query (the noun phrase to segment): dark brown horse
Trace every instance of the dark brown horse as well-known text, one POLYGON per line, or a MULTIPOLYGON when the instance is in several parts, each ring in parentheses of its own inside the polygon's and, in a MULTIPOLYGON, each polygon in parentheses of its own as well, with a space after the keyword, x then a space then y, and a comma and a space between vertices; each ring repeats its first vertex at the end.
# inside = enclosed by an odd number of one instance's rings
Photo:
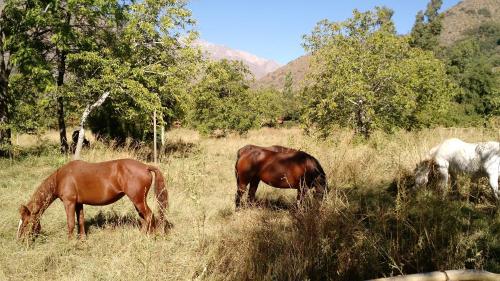
POLYGON ((236 208, 240 207, 241 196, 245 193, 247 185, 250 185, 248 197, 250 202, 254 202, 257 189, 260 181, 277 188, 290 188, 297 189, 297 200, 300 202, 309 188, 315 188, 318 195, 323 195, 327 188, 326 176, 318 160, 312 156, 304 152, 280 146, 263 147, 248 145, 238 150, 235 171, 237 183, 237 191, 235 200, 236 208))
POLYGON ((147 165, 133 159, 123 159, 98 163, 89 163, 82 161, 73 161, 61 167, 42 182, 27 205, 21 205, 19 212, 21 216, 17 236, 21 237, 27 230, 35 234, 40 231, 40 217, 53 201, 58 198, 63 202, 67 218, 68 236, 72 237, 75 224, 75 212, 77 219, 80 237, 85 237, 83 205, 105 205, 113 203, 126 195, 131 200, 139 214, 143 231, 150 232, 155 228, 156 224, 153 213, 147 204, 146 198, 153 180, 152 171, 155 175, 155 192, 159 207, 159 224, 164 224, 164 213, 168 205, 168 196, 163 175, 157 167, 147 165))

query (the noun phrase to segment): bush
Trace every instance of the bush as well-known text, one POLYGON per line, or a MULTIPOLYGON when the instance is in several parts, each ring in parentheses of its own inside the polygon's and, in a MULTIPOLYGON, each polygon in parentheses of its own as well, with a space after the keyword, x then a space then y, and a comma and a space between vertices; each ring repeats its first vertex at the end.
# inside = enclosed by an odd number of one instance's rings
POLYGON ((460 268, 471 268, 498 271, 500 218, 498 212, 485 211, 467 202, 442 200, 439 194, 422 190, 408 197, 401 186, 400 192, 394 197, 384 190, 350 189, 330 193, 329 198, 319 207, 311 204, 301 211, 293 210, 288 213, 264 212, 252 223, 238 226, 220 241, 208 267, 209 278, 218 280, 363 280, 384 276, 460 268))
POLYGON ((375 11, 362 13, 355 11, 352 18, 340 23, 321 21, 309 36, 305 36, 306 44, 311 46, 312 56, 309 86, 303 90, 305 101, 303 119, 306 124, 317 129, 324 136, 329 136, 337 126, 348 126, 354 128, 367 139, 375 128, 390 132, 398 128, 409 130, 438 125, 436 121, 445 117, 452 97, 457 89, 446 74, 444 64, 436 58, 432 52, 411 46, 409 38, 400 36, 395 33, 393 24, 390 18, 391 12, 378 7, 375 11))
POLYGON ((272 126, 276 125, 278 118, 283 117, 283 102, 281 93, 271 90, 250 91, 247 78, 249 74, 247 67, 240 62, 234 61, 223 60, 216 62, 210 62, 206 68, 204 76, 195 88, 192 102, 188 116, 188 122, 199 131, 205 134, 210 134, 225 135, 229 132, 235 132, 242 134, 253 128, 264 126, 272 126))

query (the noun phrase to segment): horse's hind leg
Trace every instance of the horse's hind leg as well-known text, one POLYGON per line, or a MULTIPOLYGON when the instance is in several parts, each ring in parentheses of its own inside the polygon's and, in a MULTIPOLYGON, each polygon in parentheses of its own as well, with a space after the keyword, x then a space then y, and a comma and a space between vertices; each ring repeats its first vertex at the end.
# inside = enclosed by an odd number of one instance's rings
MULTIPOLYGON (((150 186, 148 185, 145 187, 140 187, 145 183, 141 182, 129 182, 127 188, 125 189, 125 193, 130 200, 134 205, 141 219, 141 231, 148 233, 153 231, 156 225, 155 224, 153 213, 147 204, 147 195, 149 191, 150 186)), ((150 178, 145 182, 151 183, 151 175, 149 175, 150 178)))
POLYGON ((458 182, 458 175, 454 172, 450 172, 449 175, 450 173, 449 179, 450 177, 450 193, 453 198, 458 199, 460 195, 459 191, 458 182))
POLYGON ((138 211, 139 215, 141 218, 141 231, 143 231, 147 233, 150 233, 154 228, 154 218, 153 213, 147 204, 145 200, 141 202, 133 202, 137 211, 138 211))
POLYGON ((85 238, 85 230, 84 219, 84 215, 83 204, 79 203, 77 203, 75 207, 76 211, 76 215, 79 229, 80 238, 85 238))

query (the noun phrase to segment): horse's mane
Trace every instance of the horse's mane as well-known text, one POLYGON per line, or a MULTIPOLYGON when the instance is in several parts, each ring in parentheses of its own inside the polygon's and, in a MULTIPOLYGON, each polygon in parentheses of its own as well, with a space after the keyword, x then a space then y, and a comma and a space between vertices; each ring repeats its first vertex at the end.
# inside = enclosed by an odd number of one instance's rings
POLYGON ((57 182, 57 170, 48 177, 41 183, 33 194, 28 204, 30 210, 32 214, 37 214, 46 210, 48 207, 55 199, 55 193, 57 182))

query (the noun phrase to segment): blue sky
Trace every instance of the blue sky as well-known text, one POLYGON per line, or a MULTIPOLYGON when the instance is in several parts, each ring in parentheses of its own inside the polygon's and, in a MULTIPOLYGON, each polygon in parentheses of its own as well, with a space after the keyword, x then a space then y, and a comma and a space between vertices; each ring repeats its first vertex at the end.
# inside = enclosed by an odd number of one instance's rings
MULTIPOLYGON (((301 46, 303 34, 308 34, 319 20, 327 18, 332 21, 340 21, 349 18, 354 8, 364 11, 371 9, 376 6, 385 6, 393 9, 395 13, 393 18, 399 34, 408 33, 414 23, 416 12, 425 9, 429 0, 353 0, 349 1, 319 0, 191 0, 188 6, 192 11, 194 17, 197 21, 197 29, 200 33, 200 38, 209 42, 226 46, 235 49, 246 51, 261 57, 271 59, 284 64, 302 55, 304 51, 301 46)), ((442 9, 445 10, 459 2, 459 0, 444 0, 442 9)))

